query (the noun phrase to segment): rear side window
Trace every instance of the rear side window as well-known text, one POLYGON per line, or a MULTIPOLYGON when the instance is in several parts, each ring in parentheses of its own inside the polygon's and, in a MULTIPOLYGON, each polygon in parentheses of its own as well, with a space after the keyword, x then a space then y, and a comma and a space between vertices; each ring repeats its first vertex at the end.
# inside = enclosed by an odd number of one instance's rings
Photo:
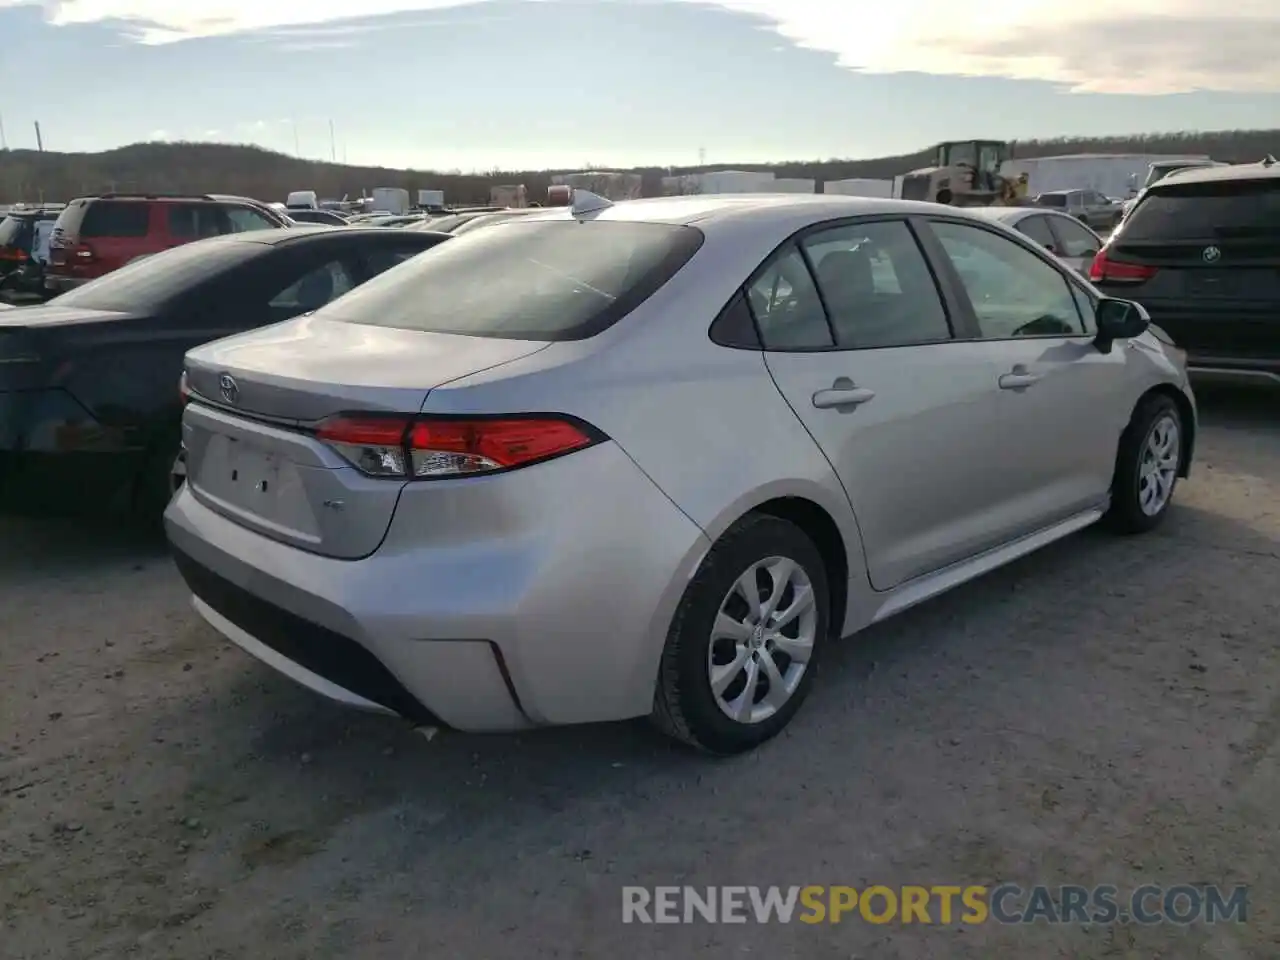
POLYGON ((634 309, 669 280, 701 246, 703 234, 689 226, 633 222, 556 220, 502 224, 456 238, 369 281, 318 314, 328 319, 413 330, 502 338, 547 341, 585 339, 604 330, 634 309))
POLYGON ((144 237, 148 234, 150 207, 147 203, 100 200, 87 204, 78 234, 81 240, 100 238, 133 238, 144 237))
POLYGON ((1058 245, 1051 230, 1046 216, 1030 216, 1017 223, 1016 229, 1041 246, 1047 249, 1055 249, 1058 245))
POLYGON ((185 244, 130 263, 58 298, 59 306, 116 311, 143 311, 155 309, 200 284, 270 251, 270 245, 215 239, 207 241, 185 244))
POLYGON ((1043 195, 1037 198, 1037 202, 1040 206, 1063 208, 1067 206, 1067 196, 1064 194, 1056 194, 1054 195, 1043 195))
POLYGON ((1127 217, 1123 229, 1123 240, 1205 240, 1280 236, 1280 179, 1272 179, 1172 186, 1149 191, 1127 217))
POLYGON ((30 218, 9 216, 0 221, 0 247, 12 247, 26 249, 31 239, 30 218))
POLYGON ((171 204, 166 209, 169 236, 189 239, 197 239, 216 236, 228 231, 223 229, 224 222, 221 209, 211 204, 171 204))

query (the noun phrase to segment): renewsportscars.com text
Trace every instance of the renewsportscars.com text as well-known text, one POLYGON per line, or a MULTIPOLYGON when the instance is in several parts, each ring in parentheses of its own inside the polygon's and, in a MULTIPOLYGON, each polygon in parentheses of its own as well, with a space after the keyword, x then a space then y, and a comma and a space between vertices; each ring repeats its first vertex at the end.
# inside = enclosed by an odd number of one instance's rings
POLYGON ((880 885, 858 888, 847 886, 722 886, 718 887, 628 886, 622 888, 623 922, 652 924, 705 923, 835 923, 854 921, 875 924, 1101 924, 1130 923, 1134 924, 1248 922, 1248 888, 1196 885, 1140 886, 1125 894, 1115 885, 1038 885, 1026 888, 1007 883, 996 887, 947 885, 889 887, 880 885))

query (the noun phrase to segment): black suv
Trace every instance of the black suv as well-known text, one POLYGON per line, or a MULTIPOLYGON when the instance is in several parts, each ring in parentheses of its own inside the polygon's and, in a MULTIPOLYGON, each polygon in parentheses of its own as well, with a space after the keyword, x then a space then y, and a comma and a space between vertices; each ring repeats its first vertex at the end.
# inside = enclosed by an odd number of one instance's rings
POLYGON ((61 214, 59 209, 32 208, 19 208, 8 211, 7 215, 0 217, 0 291, 20 293, 40 293, 42 289, 43 261, 47 256, 47 250, 40 250, 41 238, 61 214))
POLYGON ((1280 385, 1280 164, 1270 157, 1260 163, 1190 169, 1173 173, 1149 187, 1095 259, 1089 277, 1106 295, 1139 301, 1188 355, 1188 370, 1198 377, 1280 385))

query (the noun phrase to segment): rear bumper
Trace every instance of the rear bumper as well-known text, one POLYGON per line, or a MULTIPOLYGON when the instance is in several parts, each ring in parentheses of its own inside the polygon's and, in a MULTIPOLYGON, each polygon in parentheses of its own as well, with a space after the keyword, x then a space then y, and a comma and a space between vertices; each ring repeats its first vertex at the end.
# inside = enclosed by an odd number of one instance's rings
POLYGON ((130 506, 135 479, 143 461, 143 452, 130 446, 120 435, 104 430, 72 396, 60 390, 0 391, 0 514, 15 516, 87 516, 121 513, 130 506))
POLYGON ((206 620, 253 655, 310 688, 340 702, 469 731, 516 730, 536 725, 618 720, 649 713, 665 632, 686 584, 707 545, 704 536, 615 445, 606 443, 542 465, 500 476, 453 481, 454 494, 490 504, 509 503, 499 531, 493 524, 462 540, 453 519, 471 511, 440 508, 439 494, 423 484, 405 492, 381 549, 362 560, 339 560, 300 550, 239 526, 206 506, 189 484, 170 503, 165 522, 176 562, 206 620))

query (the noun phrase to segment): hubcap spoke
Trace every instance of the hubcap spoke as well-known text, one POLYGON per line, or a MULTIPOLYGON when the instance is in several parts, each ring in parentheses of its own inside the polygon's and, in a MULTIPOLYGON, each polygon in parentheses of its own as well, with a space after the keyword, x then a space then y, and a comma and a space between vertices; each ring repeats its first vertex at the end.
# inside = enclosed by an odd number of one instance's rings
POLYGON ((776 632, 787 626, 804 612, 812 607, 814 598, 812 588, 797 588, 794 593, 794 598, 789 606, 784 611, 775 614, 772 627, 776 632))
POLYGON ((744 671, 746 683, 741 693, 730 705, 732 717, 740 722, 747 722, 751 720, 759 674, 759 663, 753 658, 748 658, 744 671))
POLYGON ((758 655, 759 665, 767 680, 768 686, 765 696, 765 701, 776 711, 785 705, 791 694, 783 677, 771 655, 768 651, 762 649, 758 655))
POLYGON ((793 662, 801 664, 807 664, 812 653, 813 646, 812 641, 805 639, 795 639, 775 634, 772 638, 772 643, 774 648, 790 657, 793 662))
POLYGON ((744 645, 740 645, 736 650, 734 659, 731 663, 719 666, 713 666, 711 673, 711 685, 713 692, 717 697, 721 697, 725 691, 742 672, 751 658, 751 649, 744 645))
POLYGON ((752 628, 745 623, 721 611, 717 617, 713 630, 713 639, 723 638, 743 642, 749 640, 752 635, 752 628))
POLYGON ((765 567, 772 580, 773 585, 770 595, 763 605, 762 612, 762 617, 767 618, 775 612, 790 582, 797 565, 792 560, 781 558, 765 567))

